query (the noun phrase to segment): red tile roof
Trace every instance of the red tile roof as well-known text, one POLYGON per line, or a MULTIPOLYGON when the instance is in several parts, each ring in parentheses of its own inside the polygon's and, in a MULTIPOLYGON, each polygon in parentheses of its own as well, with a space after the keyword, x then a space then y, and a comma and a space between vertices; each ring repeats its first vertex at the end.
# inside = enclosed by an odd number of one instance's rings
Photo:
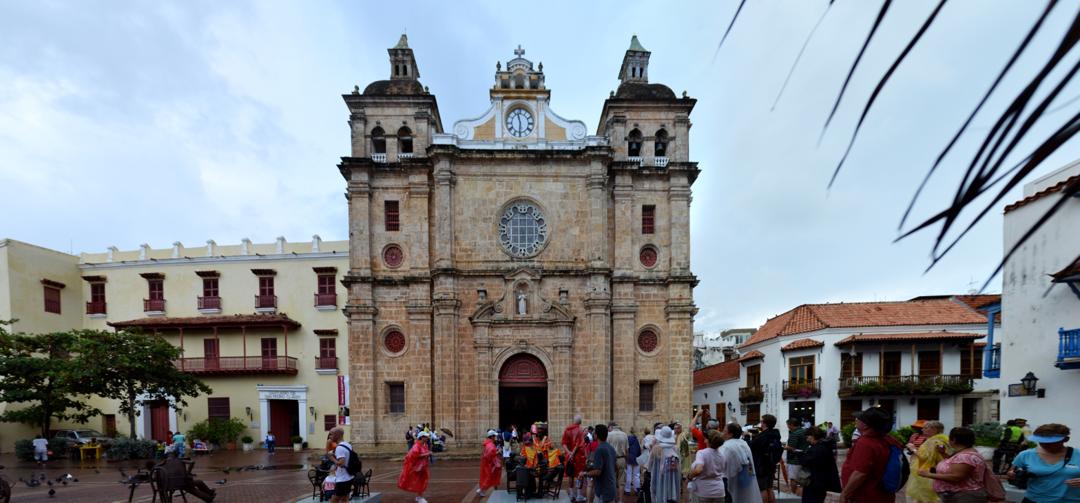
POLYGON ((975 294, 973 295, 958 295, 953 297, 953 299, 966 305, 975 310, 980 311, 993 304, 1001 304, 1001 294, 975 294))
POLYGON ((781 352, 818 347, 823 347, 825 342, 807 338, 796 340, 782 347, 781 348, 781 352))
POLYGON ((195 317, 150 317, 126 321, 111 322, 107 324, 115 328, 169 329, 186 328, 200 328, 207 329, 217 327, 247 327, 251 328, 264 327, 287 327, 291 329, 300 328, 300 323, 283 314, 239 314, 235 315, 201 316, 195 317))
POLYGON ((749 339, 739 347, 746 347, 778 337, 811 332, 827 328, 848 328, 882 326, 980 324, 986 323, 986 317, 961 302, 957 302, 949 298, 932 298, 924 300, 917 299, 908 301, 824 304, 804 304, 769 320, 749 339))
POLYGON ((1072 183, 1080 183, 1080 175, 1075 175, 1053 185, 1013 203, 1005 207, 1004 212, 1006 213, 1012 211, 1028 204, 1044 197, 1060 192, 1072 183))
POLYGON ((939 331, 937 332, 903 333, 871 334, 855 334, 835 343, 835 346, 841 346, 854 343, 877 342, 914 342, 937 341, 973 341, 977 339, 984 338, 985 334, 939 331))
POLYGON ((760 358, 764 358, 765 355, 760 351, 754 350, 740 357, 737 361, 742 362, 760 358))
POLYGON ((729 360, 724 362, 716 364, 694 371, 693 378, 693 384, 695 387, 716 382, 739 379, 740 368, 738 360, 729 360))

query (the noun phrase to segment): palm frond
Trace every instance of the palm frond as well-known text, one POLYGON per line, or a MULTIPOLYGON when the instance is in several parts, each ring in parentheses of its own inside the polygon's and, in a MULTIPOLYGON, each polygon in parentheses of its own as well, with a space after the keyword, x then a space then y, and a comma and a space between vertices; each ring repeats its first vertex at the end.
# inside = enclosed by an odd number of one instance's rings
POLYGON ((823 127, 819 143, 824 135, 840 104, 852 77, 873 37, 884 18, 893 0, 884 0, 881 8, 860 50, 852 64, 849 70, 832 108, 823 127))
POLYGON ((739 5, 732 18, 719 43, 713 57, 713 61, 714 63, 724 42, 730 33, 742 9, 746 2, 746 0, 741 0, 739 5))
POLYGON ((819 17, 817 21, 808 34, 794 60, 770 109, 771 112, 775 109, 789 82, 810 41, 817 30, 824 20, 833 3, 831 0, 819 17))

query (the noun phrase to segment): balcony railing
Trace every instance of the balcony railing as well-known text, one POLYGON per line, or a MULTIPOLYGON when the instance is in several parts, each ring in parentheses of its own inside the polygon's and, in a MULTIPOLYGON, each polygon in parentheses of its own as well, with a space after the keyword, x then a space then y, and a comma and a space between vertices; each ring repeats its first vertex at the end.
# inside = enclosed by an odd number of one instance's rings
POLYGON ((668 158, 663 156, 659 156, 661 157, 655 157, 654 160, 654 166, 658 168, 663 168, 667 166, 668 162, 668 158))
POLYGON ((1063 328, 1059 328, 1059 349, 1057 361, 1055 366, 1062 369, 1071 369, 1080 368, 1080 328, 1067 330, 1063 328))
POLYGON ((371 156, 372 161, 376 163, 387 163, 387 153, 372 153, 371 156))
POLYGON ((221 296, 199 296, 197 299, 197 305, 199 310, 221 310, 221 296))
POLYGON ((166 303, 165 299, 144 299, 144 312, 164 312, 166 303))
POLYGON ((986 368, 984 369, 983 376, 986 377, 997 377, 1000 375, 1001 353, 1001 349, 1000 344, 996 344, 991 348, 989 350, 990 358, 986 368))
POLYGON ((786 399, 793 398, 808 398, 821 396, 821 378, 807 380, 783 381, 782 397, 786 399))
POLYGON ((316 361, 316 369, 337 369, 337 357, 315 357, 316 361))
POLYGON ((643 157, 641 156, 628 156, 627 161, 638 164, 638 166, 642 166, 643 164, 643 157))
POLYGON ((255 307, 258 309, 275 309, 277 306, 277 299, 276 295, 255 295, 255 307))
POLYGON ((314 293, 314 303, 315 307, 331 307, 329 306, 337 307, 337 297, 336 293, 326 293, 322 294, 318 293, 314 293))
POLYGON ((944 395, 970 393, 973 388, 973 377, 962 375, 929 375, 925 376, 868 376, 841 378, 838 393, 840 397, 855 396, 912 395, 944 395))
POLYGON ((399 153, 398 156, 399 159, 403 159, 412 158, 414 157, 414 153, 408 152, 410 153, 399 153))
POLYGON ((751 386, 739 388, 739 400, 744 403, 761 402, 764 396, 762 386, 758 385, 755 386, 751 386))
POLYGON ((107 306, 105 301, 87 301, 86 304, 86 314, 90 315, 101 314, 106 314, 106 310, 107 306))
POLYGON ((182 358, 175 361, 176 367, 183 372, 206 375, 215 374, 221 375, 236 374, 286 374, 293 375, 297 374, 297 359, 293 357, 276 356, 272 357, 256 356, 210 357, 182 358))

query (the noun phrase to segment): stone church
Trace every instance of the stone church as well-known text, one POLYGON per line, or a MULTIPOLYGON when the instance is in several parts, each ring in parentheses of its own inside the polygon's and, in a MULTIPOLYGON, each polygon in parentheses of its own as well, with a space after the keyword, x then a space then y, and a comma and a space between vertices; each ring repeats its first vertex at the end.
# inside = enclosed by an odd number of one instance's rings
POLYGON ((533 65, 519 45, 510 61, 497 63, 488 110, 445 131, 435 95, 420 83, 417 62, 405 36, 389 51, 390 77, 343 96, 350 113, 351 154, 338 165, 349 190, 350 269, 346 276, 350 366, 349 404, 354 445, 365 451, 400 450, 407 425, 424 422, 453 431, 458 445, 479 444, 487 429, 547 421, 558 432, 579 412, 589 422, 616 420, 626 429, 691 415, 693 288, 698 281, 690 269, 689 209, 692 185, 700 170, 689 158, 689 115, 697 101, 649 79, 649 53, 634 36, 621 64, 618 88, 604 101, 595 135, 582 121, 563 118, 553 111, 542 65, 533 65))

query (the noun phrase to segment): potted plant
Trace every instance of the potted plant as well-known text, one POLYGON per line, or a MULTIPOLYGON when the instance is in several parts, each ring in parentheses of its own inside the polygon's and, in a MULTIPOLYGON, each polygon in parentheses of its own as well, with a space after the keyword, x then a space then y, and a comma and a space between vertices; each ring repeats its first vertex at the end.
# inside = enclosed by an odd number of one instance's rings
POLYGON ((253 438, 250 436, 244 435, 241 440, 242 442, 242 448, 244 452, 249 452, 253 450, 253 438))
POLYGON ((230 418, 226 420, 215 420, 211 421, 212 427, 214 431, 214 440, 220 445, 224 445, 227 450, 235 450, 236 446, 236 440, 246 428, 246 424, 238 418, 230 418))
POLYGON ((303 439, 300 435, 295 435, 291 437, 291 443, 292 441, 294 451, 298 452, 302 451, 303 447, 303 439))

